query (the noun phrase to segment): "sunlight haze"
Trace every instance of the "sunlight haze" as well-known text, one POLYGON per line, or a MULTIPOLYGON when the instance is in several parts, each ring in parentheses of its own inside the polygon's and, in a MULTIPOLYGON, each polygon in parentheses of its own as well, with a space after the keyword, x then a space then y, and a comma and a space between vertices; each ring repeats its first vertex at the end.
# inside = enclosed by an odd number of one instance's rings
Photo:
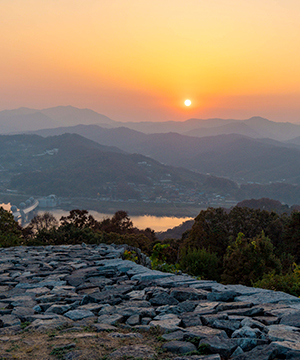
POLYGON ((39 109, 61 105, 70 105, 82 108, 89 108, 118 121, 162 121, 173 120, 182 121, 192 117, 203 118, 215 117, 244 119, 253 116, 262 116, 274 121, 300 122, 300 49, 299 45, 300 25, 300 1, 266 0, 212 0, 208 1, 190 0, 114 0, 50 0, 5 0, 0 2, 1 19, 0 26, 0 45, 1 49, 0 66, 1 87, 0 94, 0 110, 26 107, 39 109), (184 105, 185 99, 191 99, 193 104, 189 107, 184 105))

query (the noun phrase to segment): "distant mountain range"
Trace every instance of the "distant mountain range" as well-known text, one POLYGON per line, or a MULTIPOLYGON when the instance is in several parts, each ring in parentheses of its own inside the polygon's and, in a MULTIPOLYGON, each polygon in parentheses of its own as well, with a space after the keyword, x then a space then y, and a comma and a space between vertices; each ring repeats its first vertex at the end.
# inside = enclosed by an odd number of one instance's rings
MULTIPOLYGON (((109 174, 107 182, 115 181, 131 183, 129 173, 136 174, 138 178, 146 182, 150 179, 155 182, 168 179, 153 176, 129 162, 128 158, 141 156, 139 162, 146 163, 153 161, 152 169, 161 174, 160 166, 172 166, 168 171, 169 175, 175 171, 178 184, 195 183, 200 188, 211 191, 213 188, 230 193, 237 185, 233 182, 244 184, 239 191, 239 200, 249 196, 270 197, 276 198, 276 193, 281 194, 279 200, 287 199, 291 203, 296 190, 292 186, 300 184, 300 125, 288 123, 276 123, 260 117, 255 117, 245 120, 219 119, 192 119, 182 122, 159 122, 121 123, 88 109, 78 109, 70 106, 38 110, 24 108, 0 112, 0 131, 17 132, 22 133, 31 129, 31 133, 37 134, 40 144, 60 148, 59 155, 47 163, 48 169, 43 169, 43 160, 32 159, 24 157, 22 161, 23 171, 28 164, 28 175, 13 176, 12 184, 25 191, 24 182, 28 178, 26 191, 30 189, 29 184, 38 185, 37 180, 51 188, 51 182, 55 182, 60 171, 65 182, 61 189, 67 189, 67 177, 77 177, 71 181, 78 181, 83 187, 82 176, 76 169, 81 169, 86 176, 105 177, 105 171, 109 174), (42 167, 43 176, 32 172, 37 170, 37 164, 42 167), (65 149, 61 139, 74 142, 65 149), (65 133, 81 135, 78 137, 61 137, 65 133), (35 168, 30 168, 30 161, 34 164, 35 168), (92 158, 97 166, 92 167, 92 158), (276 183, 287 184, 279 187, 276 183), (100 172, 94 169, 102 168, 100 172), (220 183, 216 179, 221 177, 220 183), (54 146, 55 140, 59 143, 54 146), (273 185, 266 188, 269 183, 273 185), (82 154, 86 154, 85 159, 82 154)), ((73 187, 69 192, 75 194, 80 189, 73 187)), ((89 188, 94 189, 93 181, 89 180, 89 188)), ((12 149, 7 158, 16 152, 12 149)), ((135 189, 134 196, 141 189, 135 189)), ((20 160, 16 157, 12 162, 20 160)), ((31 149, 32 144, 26 148, 31 149)))
POLYGON ((41 110, 25 108, 21 108, 14 110, 5 110, 0 112, 0 133, 4 134, 24 132, 48 128, 52 128, 62 126, 72 126, 75 124, 98 124, 104 126, 112 126, 115 122, 109 118, 92 110, 86 109, 80 109, 70 106, 60 106, 41 110))
POLYGON ((35 132, 41 136, 58 135, 68 132, 78 134, 104 145, 116 146, 123 151, 145 155, 168 165, 184 167, 197 172, 210 174, 229 178, 240 183, 250 182, 260 182, 265 183, 279 181, 285 181, 300 184, 300 145, 285 143, 270 139, 255 139, 235 134, 204 137, 200 138, 182 135, 175 133, 146 134, 125 128, 106 129, 95 125, 78 125, 73 127, 42 130, 35 132))
POLYGON ((42 195, 53 193, 60 196, 83 197, 106 197, 112 200, 123 199, 136 199, 154 200, 158 197, 176 199, 180 197, 187 200, 193 195, 203 193, 211 193, 215 192, 226 195, 239 189, 235 183, 226 179, 217 178, 195 173, 186 169, 172 167, 164 165, 154 160, 139 154, 127 154, 117 148, 101 145, 76 134, 66 134, 62 135, 44 138, 36 135, 0 135, 0 146, 1 156, 0 167, 2 172, 1 185, 3 191, 6 187, 23 191, 27 194, 42 195))
POLYGON ((158 122, 118 123, 116 125, 125 127, 148 134, 153 133, 160 133, 175 132, 184 135, 202 137, 229 134, 237 134, 254 138, 268 138, 280 141, 285 141, 300 136, 300 125, 287 122, 274 122, 261 117, 253 117, 246 120, 220 119, 191 119, 181 122, 158 122))
POLYGON ((5 110, 0 112, 0 133, 5 134, 56 128, 57 127, 67 127, 81 124, 86 125, 95 124, 107 128, 113 128, 124 127, 147 134, 162 133, 172 132, 184 135, 200 137, 212 136, 228 134, 237 134, 254 138, 268 138, 280 141, 286 141, 300 136, 300 125, 286 122, 274 122, 264 118, 258 117, 254 117, 244 120, 212 118, 214 119, 197 119, 193 118, 182 122, 177 121, 157 122, 121 122, 115 121, 106 116, 89 109, 80 109, 70 106, 59 106, 51 108, 39 110, 26 108, 22 108, 14 110, 5 110))

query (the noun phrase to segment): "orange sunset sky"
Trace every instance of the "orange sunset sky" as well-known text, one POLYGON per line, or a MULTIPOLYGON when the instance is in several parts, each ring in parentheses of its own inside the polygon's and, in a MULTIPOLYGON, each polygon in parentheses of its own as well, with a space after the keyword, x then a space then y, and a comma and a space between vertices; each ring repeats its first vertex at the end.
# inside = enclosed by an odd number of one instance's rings
POLYGON ((89 108, 106 115, 117 121, 144 121, 185 120, 192 117, 205 118, 215 117, 244 119, 255 115, 259 115, 277 121, 300 122, 300 0, 0 0, 0 110, 22 107, 43 108, 61 105, 70 105, 82 108, 89 108), (192 99, 191 107, 184 106, 184 99, 192 99))

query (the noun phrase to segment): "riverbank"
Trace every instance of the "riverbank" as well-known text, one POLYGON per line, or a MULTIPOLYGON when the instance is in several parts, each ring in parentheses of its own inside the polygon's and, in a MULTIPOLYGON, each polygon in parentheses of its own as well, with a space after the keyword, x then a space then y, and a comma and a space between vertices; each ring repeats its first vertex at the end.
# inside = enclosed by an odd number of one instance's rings
MULTIPOLYGON (((68 211, 75 209, 87 209, 97 211, 101 213, 107 213, 112 214, 119 210, 125 210, 131 215, 140 216, 147 215, 158 216, 181 217, 194 217, 198 215, 200 211, 210 206, 215 207, 225 205, 219 204, 206 204, 176 203, 160 203, 144 202, 106 201, 101 201, 93 199, 77 198, 61 198, 61 204, 58 208, 68 211)), ((30 197, 38 198, 39 196, 30 194, 30 195, 8 193, 2 193, 0 196, 0 203, 10 203, 17 206, 22 202, 26 201, 30 197)), ((49 208, 41 210, 52 210, 49 208)))

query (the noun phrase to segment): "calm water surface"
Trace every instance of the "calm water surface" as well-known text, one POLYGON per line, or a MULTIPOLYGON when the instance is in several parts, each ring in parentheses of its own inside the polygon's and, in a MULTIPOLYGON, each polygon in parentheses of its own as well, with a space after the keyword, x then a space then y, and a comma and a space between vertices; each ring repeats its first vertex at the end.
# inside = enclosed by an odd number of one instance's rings
MULTIPOLYGON (((146 215, 141 216, 130 216, 134 226, 140 229, 144 229, 148 227, 156 231, 164 231, 168 229, 180 225, 182 222, 193 219, 189 217, 161 217, 146 215)), ((100 213, 96 211, 90 210, 89 212, 96 220, 100 221, 108 217, 112 217, 114 214, 108 214, 100 213)), ((70 212, 56 209, 54 210, 48 210, 59 220, 61 216, 68 216, 70 212)))
MULTIPOLYGON (((144 229, 148 227, 156 231, 165 231, 170 228, 172 228, 179 225, 185 221, 193 219, 189 217, 161 217, 146 215, 141 216, 130 216, 131 220, 133 221, 133 225, 140 229, 144 229)), ((58 220, 63 216, 69 216, 69 211, 62 210, 58 209, 49 209, 48 211, 54 215, 58 220)), ((100 221, 108 217, 112 217, 114 214, 108 214, 100 213, 96 211, 90 210, 89 212, 96 220, 100 221)), ((9 204, 1 203, 0 207, 2 206, 5 210, 9 211, 11 206, 10 202, 9 204)), ((39 213, 43 213, 46 211, 39 211, 39 213)))

